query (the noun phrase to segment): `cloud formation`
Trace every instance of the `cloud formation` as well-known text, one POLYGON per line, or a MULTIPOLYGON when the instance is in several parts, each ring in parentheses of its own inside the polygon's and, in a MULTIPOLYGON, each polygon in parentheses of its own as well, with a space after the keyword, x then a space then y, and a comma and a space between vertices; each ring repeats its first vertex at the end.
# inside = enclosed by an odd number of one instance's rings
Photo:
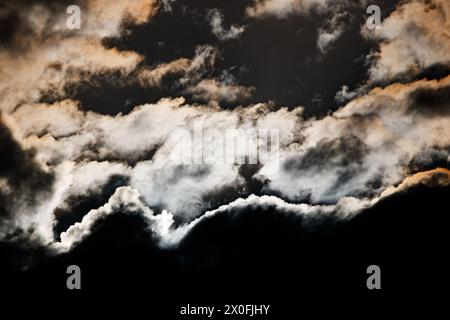
POLYGON ((93 232, 108 216, 120 213, 139 215, 146 221, 148 230, 162 248, 177 247, 183 239, 204 221, 218 215, 244 214, 250 212, 264 211, 270 209, 278 215, 296 215, 301 216, 305 224, 311 223, 322 218, 331 216, 342 219, 350 219, 356 214, 376 204, 379 200, 393 195, 398 192, 404 192, 419 185, 425 185, 429 187, 450 185, 450 170, 441 168, 419 173, 406 178, 398 187, 390 187, 378 198, 370 200, 361 200, 350 197, 341 198, 336 205, 321 205, 295 204, 288 203, 274 196, 258 196, 252 195, 245 199, 240 198, 215 210, 205 212, 202 216, 187 223, 178 226, 174 225, 174 216, 165 210, 157 214, 144 204, 138 191, 129 187, 119 187, 106 204, 99 208, 92 210, 84 216, 81 222, 77 222, 61 234, 61 240, 51 244, 51 248, 57 252, 64 252, 70 250, 93 232))
MULTIPOLYGON (((203 131, 247 128, 278 129, 280 133, 280 170, 271 170, 275 159, 264 159, 253 177, 264 183, 263 193, 274 193, 287 200, 339 206, 343 198, 353 197, 355 202, 370 203, 391 186, 399 183, 407 176, 410 163, 422 156, 422 168, 428 162, 422 155, 425 150, 439 150, 447 155, 450 144, 449 118, 440 116, 448 101, 437 99, 442 89, 449 86, 450 77, 437 81, 420 80, 409 84, 394 84, 383 89, 378 88, 348 104, 333 114, 321 119, 301 119, 301 109, 290 111, 286 109, 272 110, 264 104, 227 112, 210 106, 186 106, 183 99, 165 99, 156 104, 139 106, 128 115, 106 116, 82 111, 71 101, 49 105, 24 105, 9 116, 16 136, 24 147, 36 150, 36 159, 57 171, 66 173, 58 177, 58 203, 53 202, 46 214, 52 216, 51 208, 61 207, 70 196, 83 194, 96 186, 102 186, 110 176, 119 174, 130 178, 129 185, 137 191, 144 206, 170 211, 179 221, 187 223, 210 208, 205 194, 226 189, 230 185, 245 187, 247 182, 241 174, 238 165, 220 163, 221 136, 211 135, 199 146, 212 160, 200 165, 191 164, 190 135, 184 134, 195 129, 196 124, 201 123, 203 131), (424 102, 424 95, 434 103, 429 106, 424 102)), ((241 194, 233 190, 236 198, 241 194)))
POLYGON ((50 245, 51 247, 58 252, 70 250, 75 245, 91 234, 96 225, 100 223, 110 215, 120 213, 141 215, 148 224, 149 231, 155 236, 158 242, 161 247, 170 247, 177 246, 188 233, 198 224, 202 221, 216 215, 226 215, 233 211, 245 212, 247 210, 258 210, 258 208, 272 208, 280 214, 291 213, 313 217, 332 214, 339 215, 343 217, 347 217, 358 212, 364 208, 369 206, 371 202, 367 201, 361 202, 353 198, 344 198, 335 206, 312 206, 305 204, 290 204, 274 196, 264 196, 260 197, 253 195, 245 199, 238 199, 213 211, 207 211, 200 217, 190 222, 177 227, 174 224, 174 219, 172 214, 164 210, 162 213, 155 215, 153 211, 144 204, 138 191, 129 187, 120 187, 116 191, 105 205, 86 214, 81 221, 74 224, 61 234, 61 240, 50 245))
MULTIPOLYGON (((437 148, 448 154, 450 119, 446 117, 430 117, 427 113, 437 114, 441 108, 448 109, 448 102, 441 101, 436 103, 439 107, 430 107, 422 100, 417 107, 416 97, 419 92, 425 91, 433 102, 449 84, 450 76, 438 81, 421 80, 408 84, 394 84, 384 88, 377 88, 365 95, 355 99, 331 115, 319 120, 307 121, 303 130, 304 142, 296 148, 289 150, 283 155, 285 159, 282 171, 275 175, 266 176, 270 181, 269 186, 281 192, 292 200, 301 200, 310 199, 314 202, 334 202, 343 196, 356 195, 364 196, 379 192, 389 185, 397 183, 404 178, 409 162, 425 150, 437 148)), ((264 175, 264 166, 259 172, 264 175)))
POLYGON ((113 4, 103 0, 87 0, 80 3, 83 11, 82 28, 78 31, 71 31, 66 28, 67 15, 66 10, 67 6, 63 3, 51 6, 47 6, 39 2, 28 4, 22 1, 7 4, 2 13, 5 19, 16 16, 19 21, 15 23, 12 39, 13 45, 5 46, 0 52, 0 63, 2 67, 0 71, 0 110, 10 111, 23 103, 38 101, 45 94, 52 93, 64 96, 65 85, 84 80, 95 74, 113 71, 127 74, 135 69, 143 57, 133 51, 122 51, 115 48, 107 48, 102 45, 101 41, 107 37, 119 36, 122 24, 125 20, 135 24, 145 23, 157 8, 153 0, 135 0, 118 1, 113 4))
POLYGON ((325 53, 334 42, 340 37, 344 30, 344 22, 347 17, 348 20, 347 13, 337 13, 330 19, 328 19, 323 27, 319 29, 319 33, 317 43, 318 47, 322 53, 325 53))
POLYGON ((412 0, 401 4, 390 16, 383 20, 380 28, 373 30, 363 29, 363 33, 367 37, 381 42, 378 51, 371 56, 372 64, 370 75, 371 80, 378 81, 394 80, 400 77, 410 77, 418 74, 425 68, 440 64, 448 68, 450 64, 450 44, 448 31, 450 27, 450 2, 443 0, 434 0, 430 1, 412 0))
MULTIPOLYGON (((450 157, 449 75, 435 80, 424 79, 402 83, 390 83, 399 75, 416 73, 435 64, 447 65, 449 48, 444 26, 448 24, 448 4, 444 1, 435 0, 433 4, 417 1, 403 3, 383 23, 382 28, 366 36, 381 41, 378 54, 373 55, 369 83, 387 80, 385 87, 367 87, 367 91, 354 94, 342 92, 351 102, 321 118, 303 118, 304 107, 285 108, 270 101, 243 106, 242 102, 250 99, 256 88, 241 84, 227 69, 218 74, 213 71, 222 58, 218 48, 205 43, 196 45, 190 53, 164 62, 154 61, 140 53, 106 45, 110 39, 122 37, 127 24, 145 24, 159 7, 152 1, 119 1, 107 6, 106 1, 93 0, 80 3, 86 8, 85 26, 78 32, 63 30, 66 11, 36 3, 28 10, 20 11, 22 3, 8 6, 5 14, 19 13, 20 27, 0 53, 0 108, 2 112, 0 131, 0 146, 9 157, 2 162, 0 184, 2 226, 0 237, 8 238, 16 229, 30 230, 31 238, 62 251, 68 250, 88 236, 99 222, 118 212, 132 213, 144 217, 151 232, 167 245, 174 245, 194 226, 207 217, 236 209, 272 207, 279 212, 288 211, 306 215, 335 215, 343 219, 373 205, 382 197, 408 188, 418 176, 408 177, 433 165, 436 158, 448 164, 450 157), (66 86, 92 80, 92 75, 117 74, 118 81, 150 90, 164 86, 167 78, 180 93, 179 97, 162 97, 158 102, 139 105, 127 113, 105 115, 86 110, 78 100, 67 99, 66 86), (221 163, 226 129, 245 130, 278 130, 280 149, 278 155, 260 159, 252 168, 236 163, 221 163), (114 176, 121 176, 123 183, 102 207, 87 206, 86 212, 79 213, 80 220, 59 235, 54 234, 57 217, 54 212, 69 212, 74 200, 101 192, 114 176), (192 144, 192 136, 198 124, 207 136, 201 143, 192 144), (206 162, 197 164, 191 162, 192 152, 200 150, 206 162), (42 97, 55 92, 56 102, 48 102, 42 97), (27 27, 35 30, 29 37, 22 34, 27 27), (182 95, 192 98, 196 103, 187 103, 182 95), (229 103, 234 106, 227 110, 222 103, 229 103)), ((342 32, 345 13, 331 10, 345 2, 288 0, 276 1, 256 1, 246 12, 251 17, 275 16, 282 19, 293 13, 303 14, 315 10, 332 15, 318 32, 317 46, 324 54, 342 32)), ((243 27, 224 28, 222 11, 212 10, 209 15, 213 34, 222 41, 235 39, 245 31, 243 27)), ((426 180, 448 185, 448 172, 440 168, 436 173, 441 177, 426 180)), ((245 159, 247 150, 237 148, 238 156, 245 159)), ((257 140, 250 140, 254 148, 257 140)))

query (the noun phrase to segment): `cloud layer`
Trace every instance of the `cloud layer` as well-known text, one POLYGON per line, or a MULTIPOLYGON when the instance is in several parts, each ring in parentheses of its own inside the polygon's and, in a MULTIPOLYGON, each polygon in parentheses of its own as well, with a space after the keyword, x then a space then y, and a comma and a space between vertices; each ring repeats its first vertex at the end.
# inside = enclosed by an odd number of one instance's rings
MULTIPOLYGON (((269 207, 306 216, 325 215, 346 218, 374 205, 380 198, 404 190, 419 176, 413 174, 434 166, 437 161, 447 167, 450 157, 449 75, 433 79, 414 79, 421 71, 434 65, 448 66, 448 5, 446 1, 411 1, 401 4, 383 23, 381 29, 372 32, 362 29, 364 36, 378 42, 378 51, 369 55, 370 69, 362 90, 345 94, 350 101, 324 117, 304 117, 304 107, 286 108, 269 101, 247 103, 258 88, 242 83, 232 73, 234 67, 222 70, 220 75, 211 71, 222 63, 221 51, 213 44, 199 43, 191 53, 165 61, 153 60, 138 50, 127 50, 113 41, 125 37, 133 26, 147 24, 161 8, 155 1, 119 1, 107 6, 106 1, 80 1, 86 13, 83 29, 73 32, 64 29, 66 15, 63 6, 46 6, 38 1, 25 11, 22 2, 9 5, 1 13, 2 17, 18 16, 17 28, 0 52, 0 107, 1 111, 0 146, 8 158, 2 161, 0 183, 2 238, 11 238, 17 229, 29 234, 31 241, 50 246, 59 252, 70 249, 91 234, 97 223, 122 210, 144 218, 152 234, 165 246, 174 245, 204 218, 239 208, 258 208, 269 207), (181 96, 162 96, 158 102, 135 106, 130 112, 107 115, 90 111, 67 93, 69 87, 109 74, 117 82, 149 90, 167 86, 177 89, 181 96), (250 130, 276 130, 279 134, 279 153, 260 159, 257 164, 222 163, 226 129, 234 129, 241 133, 250 130), (81 213, 70 213, 74 200, 96 194, 106 194, 104 190, 114 177, 121 177, 122 183, 103 206, 87 205, 81 213), (64 219, 76 222, 60 234, 55 234, 55 224, 64 219), (200 126, 205 136, 201 143, 192 144, 193 133, 200 126), (200 150, 204 163, 192 164, 192 154, 200 150), (73 216, 67 217, 56 216, 55 212, 73 216), (222 106, 226 103, 233 105, 228 110, 222 106), (197 103, 185 102, 189 96, 197 103), (34 30, 26 36, 24 30, 34 30), (394 82, 402 76, 402 83, 394 82)), ((267 1, 256 1, 246 12, 247 18, 286 17, 292 14, 308 14, 313 11, 326 15, 325 24, 318 29, 317 46, 324 55, 343 33, 347 1, 267 1)), ((225 27, 226 16, 216 8, 205 15, 217 43, 237 41, 252 29, 235 24, 225 27)), ((446 185, 448 172, 442 169, 438 172, 437 184, 446 185)), ((246 158, 248 150, 237 148, 237 158, 246 158)), ((167 15, 172 2, 164 2, 167 15)), ((250 144, 254 147, 258 143, 255 138, 250 144)))

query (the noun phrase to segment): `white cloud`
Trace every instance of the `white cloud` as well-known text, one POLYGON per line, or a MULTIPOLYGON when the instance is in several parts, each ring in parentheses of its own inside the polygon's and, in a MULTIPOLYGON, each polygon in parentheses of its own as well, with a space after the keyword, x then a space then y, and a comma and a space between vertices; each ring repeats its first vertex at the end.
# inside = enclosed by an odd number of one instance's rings
POLYGON ((366 95, 355 99, 334 113, 322 119, 306 121, 301 132, 304 139, 301 144, 281 150, 281 162, 285 169, 273 174, 264 174, 264 168, 259 172, 263 179, 270 179, 268 189, 277 191, 290 199, 298 201, 310 198, 313 202, 337 202, 341 197, 368 193, 378 194, 388 186, 400 182, 405 176, 408 164, 421 153, 432 148, 446 149, 450 144, 450 118, 446 116, 428 116, 426 106, 415 106, 411 94, 417 90, 427 90, 431 92, 450 85, 450 76, 439 81, 419 81, 409 84, 395 84, 382 89, 378 87, 366 95), (373 183, 379 186, 375 188, 369 187, 373 183))
POLYGON ((104 219, 108 216, 119 212, 127 214, 134 214, 142 216, 148 224, 149 231, 151 231, 161 247, 170 247, 177 246, 184 236, 192 230, 201 221, 215 215, 222 214, 228 214, 231 210, 243 211, 251 209, 265 208, 272 207, 277 214, 282 214, 290 212, 311 217, 322 215, 335 214, 346 218, 373 204, 373 201, 361 200, 350 198, 343 198, 337 205, 321 206, 312 206, 305 204, 290 204, 274 196, 259 196, 252 195, 245 199, 241 198, 237 199, 230 203, 222 206, 215 210, 205 212, 201 217, 192 220, 177 227, 174 226, 174 222, 173 215, 165 210, 161 214, 155 215, 153 210, 148 207, 141 201, 141 197, 138 191, 129 187, 119 187, 106 204, 97 209, 92 210, 84 216, 81 222, 77 222, 60 235, 60 241, 51 243, 49 247, 57 253, 64 252, 70 250, 79 243, 91 234, 96 223, 104 219))
POLYGON ((136 214, 144 218, 148 225, 149 230, 156 239, 159 245, 164 248, 177 246, 184 237, 201 222, 215 215, 242 214, 249 210, 254 210, 271 208, 275 214, 282 215, 288 213, 292 213, 313 219, 325 215, 334 215, 341 219, 348 219, 365 209, 375 205, 379 200, 420 184, 432 185, 450 185, 450 171, 446 169, 437 169, 429 171, 422 172, 406 178, 398 187, 390 187, 379 197, 371 199, 359 199, 351 197, 343 197, 334 205, 322 205, 292 204, 274 196, 258 196, 252 195, 246 198, 239 198, 214 210, 207 211, 201 216, 179 226, 175 226, 173 215, 165 210, 156 216, 153 210, 145 205, 141 200, 141 196, 137 190, 129 187, 118 187, 106 204, 97 209, 92 210, 84 216, 81 222, 77 222, 60 235, 61 241, 50 243, 50 248, 57 253, 65 252, 71 249, 91 234, 96 223, 115 213, 136 214))
MULTIPOLYGON (((262 104, 247 108, 239 108, 232 111, 221 110, 216 107, 183 105, 184 99, 164 99, 156 104, 149 104, 137 107, 128 115, 107 116, 81 112, 73 102, 66 101, 50 105, 23 105, 10 116, 15 126, 15 131, 24 146, 37 149, 36 157, 44 164, 55 166, 69 162, 77 163, 71 173, 81 190, 87 190, 90 185, 97 186, 101 184, 95 176, 102 176, 102 181, 112 174, 122 174, 131 176, 131 185, 140 191, 148 203, 187 217, 199 214, 205 209, 204 194, 217 190, 229 184, 241 184, 237 166, 223 161, 223 140, 218 136, 206 134, 212 130, 219 131, 224 137, 227 129, 278 129, 281 146, 287 146, 296 138, 295 131, 300 124, 301 109, 290 111, 283 108, 271 113, 266 105, 262 104), (200 126, 206 137, 202 145, 195 145, 196 148, 201 148, 207 162, 203 165, 192 165, 192 149, 186 150, 191 145, 193 137, 192 133, 196 125, 200 126), (131 158, 139 160, 133 168, 113 162, 109 159, 124 162, 131 158), (154 148, 155 152, 151 160, 145 160, 145 154, 154 148)), ((247 149, 239 150, 238 158, 247 155, 247 149)))
POLYGON ((450 65, 450 44, 448 32, 450 28, 450 2, 445 0, 434 0, 429 2, 414 0, 400 5, 390 16, 382 21, 381 28, 373 30, 363 29, 363 34, 367 37, 381 41, 379 49, 371 58, 373 63, 370 72, 371 79, 377 81, 389 79, 395 79, 396 76, 415 75, 425 68, 437 64, 450 65))
POLYGON ((284 108, 275 111, 265 104, 231 110, 222 110, 213 106, 185 105, 183 99, 164 99, 157 103, 139 106, 127 115, 106 116, 80 111, 75 103, 66 101, 50 105, 23 106, 9 116, 15 135, 24 147, 36 149, 36 159, 50 168, 57 168, 72 163, 68 174, 75 185, 65 187, 66 195, 83 193, 92 188, 99 188, 111 174, 122 174, 130 177, 130 186, 138 190, 148 205, 168 210, 186 222, 209 208, 204 196, 230 185, 238 186, 245 184, 235 164, 222 162, 223 141, 214 135, 195 148, 201 148, 209 161, 201 165, 192 165, 191 160, 191 136, 179 136, 180 130, 191 133, 199 122, 204 130, 218 130, 223 133, 227 129, 279 129, 281 166, 279 171, 269 170, 273 164, 273 158, 263 159, 262 167, 257 176, 266 182, 266 192, 276 191, 284 198, 299 201, 309 198, 316 203, 335 202, 347 196, 376 196, 389 186, 401 181, 405 177, 407 164, 429 148, 447 148, 450 144, 449 117, 430 117, 426 111, 411 110, 411 94, 417 90, 427 90, 431 92, 450 85, 450 77, 437 81, 420 81, 410 84, 395 84, 382 89, 378 88, 348 104, 333 114, 321 119, 302 120, 302 108, 290 111, 284 108), (145 154, 154 149, 152 159, 146 159, 145 154), (123 165, 129 159, 135 159, 133 166, 123 165), (368 187, 373 181, 378 187, 368 187))
POLYGON ((245 30, 244 26, 231 25, 229 29, 226 31, 223 25, 224 21, 224 15, 220 10, 216 9, 212 9, 208 11, 208 16, 212 30, 212 32, 219 40, 223 41, 235 39, 239 37, 245 30))
POLYGON ((337 0, 333 1, 327 0, 254 0, 254 4, 247 8, 246 12, 248 16, 257 18, 261 17, 270 16, 274 16, 282 18, 295 13, 306 14, 313 9, 321 11, 325 11, 332 10, 334 5, 339 5, 346 2, 346 0, 337 0))

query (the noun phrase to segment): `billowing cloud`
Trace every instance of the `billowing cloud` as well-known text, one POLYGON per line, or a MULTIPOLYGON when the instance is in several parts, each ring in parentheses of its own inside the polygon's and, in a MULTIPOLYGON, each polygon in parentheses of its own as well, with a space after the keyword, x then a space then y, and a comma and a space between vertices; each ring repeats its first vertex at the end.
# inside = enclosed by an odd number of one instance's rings
POLYGON ((94 74, 114 71, 126 74, 134 70, 143 57, 133 51, 121 51, 115 48, 106 48, 101 44, 102 38, 119 36, 121 23, 126 19, 136 24, 144 23, 157 8, 153 0, 125 1, 118 1, 111 4, 101 0, 91 0, 80 3, 83 11, 81 30, 72 31, 66 28, 66 21, 68 17, 66 11, 67 6, 62 3, 56 7, 46 6, 38 2, 29 5, 21 2, 8 4, 3 14, 7 16, 18 16, 19 23, 15 26, 16 30, 12 40, 16 44, 3 48, 0 52, 0 100, 0 110, 11 110, 23 103, 38 101, 45 94, 52 93, 64 96, 64 89, 67 84, 75 83, 88 78, 94 74))
POLYGON ((305 204, 290 204, 274 196, 264 196, 260 197, 253 195, 245 199, 238 199, 213 211, 207 211, 200 217, 190 222, 177 227, 174 224, 174 219, 172 214, 166 211, 157 214, 144 204, 138 191, 128 187, 120 187, 116 191, 105 205, 97 209, 92 210, 83 217, 82 221, 74 224, 66 231, 61 234, 61 240, 52 244, 52 248, 58 251, 64 251, 69 250, 75 245, 91 234, 96 225, 109 216, 116 213, 137 214, 142 216, 148 224, 148 227, 162 247, 174 246, 178 245, 185 235, 200 222, 215 215, 225 215, 232 211, 256 210, 259 208, 272 208, 278 213, 288 212, 311 217, 316 217, 322 215, 327 215, 332 213, 344 217, 351 215, 369 206, 371 202, 367 201, 362 202, 356 199, 348 198, 343 198, 336 206, 312 206, 305 204))
MULTIPOLYGON (((303 118, 304 107, 284 108, 271 101, 243 106, 256 89, 231 75, 233 65, 218 71, 224 57, 217 47, 201 42, 167 60, 158 60, 140 53, 113 46, 106 40, 123 36, 123 26, 146 23, 158 8, 153 1, 119 1, 109 5, 106 1, 92 0, 79 3, 87 11, 81 31, 64 30, 66 12, 38 3, 20 14, 21 28, 8 41, 15 43, 0 52, 0 106, 2 113, 0 132, 0 146, 8 158, 2 159, 0 171, 1 239, 10 238, 18 229, 29 235, 30 242, 49 245, 58 252, 69 250, 92 234, 99 224, 118 213, 137 215, 145 221, 147 229, 163 246, 172 247, 208 218, 238 212, 271 209, 307 217, 331 216, 343 220, 371 207, 381 199, 420 183, 427 185, 448 185, 448 170, 440 169, 414 175, 438 162, 447 164, 450 158, 450 119, 448 100, 450 77, 374 87, 358 96, 343 90, 341 95, 352 101, 322 118, 303 118), (106 115, 90 111, 74 98, 69 99, 65 93, 67 85, 90 81, 93 75, 116 74, 118 82, 136 85, 143 90, 161 88, 167 78, 180 95, 158 97, 154 103, 144 103, 125 113, 106 115), (277 150, 249 165, 238 161, 226 162, 225 158, 254 159, 262 146, 257 130, 277 132, 268 140, 279 143, 277 150), (93 200, 74 213, 75 202, 87 198, 93 200), (229 150, 224 146, 235 141, 246 142, 229 150), (36 26, 31 36, 25 36, 22 30, 36 26), (42 98, 52 94, 56 97, 54 103, 42 98), (202 132, 200 140, 195 140, 199 128, 202 132), (233 108, 225 109, 225 103, 233 104, 233 108), (113 192, 104 188, 114 184, 113 192), (186 103, 185 95, 195 102, 186 103), (118 177, 117 185, 111 182, 118 177)), ((367 36, 381 41, 379 54, 375 55, 370 72, 371 81, 390 80, 400 74, 415 72, 434 64, 447 64, 446 29, 437 26, 448 23, 446 2, 436 0, 433 5, 417 1, 405 3, 383 22, 382 28, 367 36)), ((302 0, 277 1, 256 1, 246 12, 251 17, 275 16, 283 19, 292 13, 304 14, 316 10, 328 19, 318 33, 317 45, 324 54, 344 30, 343 19, 348 16, 339 7, 345 2, 302 0)), ((219 38, 218 46, 243 34, 245 28, 234 25, 226 29, 222 11, 214 10, 208 13, 213 34, 219 38)), ((16 13, 19 5, 7 7, 16 13)), ((167 11, 171 2, 165 1, 167 11)), ((241 43, 229 41, 230 46, 241 43)))
POLYGON ((19 207, 21 203, 35 205, 39 202, 39 198, 43 196, 51 193, 54 180, 54 174, 49 168, 45 169, 36 161, 33 150, 25 150, 15 139, 9 128, 5 125, 3 119, 0 117, 0 142, 1 152, 3 155, 0 167, 0 195, 2 199, 0 210, 0 217, 4 217, 9 218, 12 213, 16 211, 21 211, 19 207))
POLYGON ((0 120, 0 147, 3 154, 8 156, 3 157, 0 166, 0 239, 7 237, 13 240, 17 231, 26 230, 29 234, 29 241, 46 244, 53 239, 52 226, 54 220, 53 211, 61 201, 63 197, 62 192, 67 184, 68 164, 55 169, 47 166, 36 159, 34 150, 22 146, 10 129, 12 125, 7 117, 3 121, 3 116, 0 120))
POLYGON ((448 102, 438 98, 442 95, 442 90, 448 86, 450 77, 436 81, 418 81, 407 85, 395 84, 382 89, 378 87, 366 95, 354 100, 333 114, 322 119, 305 122, 302 132, 305 141, 297 147, 286 150, 284 154, 283 169, 272 175, 264 175, 264 166, 259 173, 270 180, 269 186, 296 201, 310 199, 314 202, 334 202, 343 196, 361 196, 382 191, 387 186, 397 183, 404 178, 405 171, 411 161, 425 150, 437 148, 448 154, 450 119, 446 117, 430 117, 430 114, 442 114, 440 110, 447 109, 448 102), (417 96, 426 91, 427 99, 437 104, 427 104, 425 98, 417 105, 417 96))
MULTIPOLYGON (((11 116, 17 121, 17 133, 22 139, 23 145, 38 150, 36 157, 47 165, 59 166, 69 161, 87 165, 92 161, 101 161, 106 167, 100 171, 104 173, 110 171, 107 166, 115 166, 114 174, 131 175, 131 184, 139 189, 150 205, 167 209, 175 213, 188 215, 197 214, 205 209, 203 194, 232 183, 241 183, 237 165, 224 161, 227 154, 223 153, 227 137, 226 130, 279 130, 280 144, 289 145, 296 135, 291 132, 299 124, 301 109, 290 111, 283 109, 271 113, 266 105, 257 105, 251 108, 232 111, 220 111, 215 106, 203 107, 183 105, 184 99, 165 99, 154 105, 146 105, 138 107, 128 115, 104 116, 93 113, 80 111, 72 101, 66 101, 52 105, 25 105, 17 109, 11 116), (193 146, 201 149, 196 152, 204 155, 205 163, 192 165, 193 146), (108 164, 104 161, 117 161, 121 163, 136 163, 131 171, 126 165, 108 164), (194 140, 194 130, 200 130, 203 137, 201 142, 194 140)), ((254 152, 249 149, 239 149, 236 157, 244 157, 254 152)))
POLYGON ((446 169, 437 169, 429 171, 422 172, 406 178, 398 187, 389 187, 380 197, 369 200, 361 200, 350 197, 344 197, 335 205, 321 205, 295 204, 288 203, 274 196, 258 196, 252 195, 245 199, 240 198, 215 210, 205 212, 202 216, 187 223, 177 226, 175 225, 173 215, 165 210, 157 214, 144 204, 138 191, 129 187, 119 187, 106 204, 97 209, 92 210, 83 217, 82 221, 74 224, 66 231, 61 234, 61 240, 51 244, 51 248, 57 252, 62 252, 70 250, 76 245, 94 232, 96 227, 111 215, 120 213, 127 214, 140 215, 147 224, 148 231, 152 234, 159 246, 163 248, 177 247, 186 235, 192 232, 198 225, 214 216, 222 215, 243 214, 247 212, 262 211, 270 209, 278 215, 297 215, 302 217, 306 224, 322 218, 332 216, 333 218, 350 219, 356 214, 376 204, 381 199, 391 196, 398 192, 402 192, 419 185, 425 185, 429 187, 450 185, 450 171, 446 169))
POLYGON ((450 44, 448 31, 450 27, 450 2, 443 0, 435 0, 429 1, 413 0, 400 5, 390 16, 383 20, 380 29, 369 30, 364 27, 363 32, 367 37, 380 41, 379 50, 371 56, 372 64, 370 75, 371 80, 380 81, 395 80, 396 78, 409 77, 419 74, 423 69, 437 65, 450 66, 450 44))
MULTIPOLYGON (((351 102, 333 114, 321 119, 302 120, 301 109, 290 111, 286 109, 271 110, 270 106, 262 104, 230 111, 221 110, 213 106, 196 106, 184 105, 184 99, 165 99, 156 104, 140 106, 127 115, 107 116, 80 111, 73 102, 67 101, 51 105, 24 105, 9 116, 15 134, 22 145, 36 150, 36 159, 57 171, 67 173, 59 178, 60 201, 50 207, 64 206, 64 200, 73 195, 80 195, 104 184, 111 175, 129 176, 129 186, 136 189, 145 206, 169 211, 180 221, 189 222, 210 208, 205 196, 233 185, 237 188, 247 183, 236 164, 223 162, 223 138, 227 129, 279 129, 280 159, 268 158, 262 159, 254 177, 264 182, 263 193, 274 193, 285 199, 323 204, 338 205, 343 198, 352 197, 357 201, 375 199, 387 188, 400 182, 407 176, 409 165, 427 150, 439 150, 448 156, 449 138, 449 118, 431 115, 441 115, 446 101, 439 99, 441 90, 449 85, 450 77, 437 81, 424 80, 404 85, 397 84, 373 91, 351 102), (198 148, 204 156, 205 163, 192 164, 193 147, 198 148), (205 136, 201 143, 191 143, 197 126, 201 127, 205 136), (424 102, 423 95, 435 103, 429 106, 424 102), (276 162, 280 163, 278 170, 272 170, 276 162)), ((248 151, 241 148, 242 156, 248 151)))

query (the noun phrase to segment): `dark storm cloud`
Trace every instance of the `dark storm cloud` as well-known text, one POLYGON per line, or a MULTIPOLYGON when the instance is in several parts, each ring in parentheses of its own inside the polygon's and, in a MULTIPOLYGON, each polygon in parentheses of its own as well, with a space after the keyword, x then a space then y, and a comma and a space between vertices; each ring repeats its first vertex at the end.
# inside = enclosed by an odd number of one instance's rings
POLYGON ((441 148, 437 147, 422 152, 412 159, 408 166, 409 171, 413 173, 419 172, 423 170, 429 170, 438 167, 450 169, 450 160, 449 162, 450 148, 441 148))
POLYGON ((419 113, 428 117, 446 117, 450 115, 450 86, 444 86, 437 88, 425 88, 419 89, 411 93, 410 96, 409 111, 419 113))
POLYGON ((329 166, 337 166, 348 167, 352 164, 363 164, 365 154, 366 156, 368 150, 364 143, 357 137, 349 135, 335 140, 331 140, 326 139, 319 141, 315 147, 310 149, 304 154, 301 157, 288 160, 284 164, 284 169, 297 171, 316 170, 323 170, 324 167, 329 166))
MULTIPOLYGON (((417 76, 413 77, 412 80, 427 79, 431 80, 436 79, 444 78, 450 74, 450 69, 447 65, 437 63, 425 68, 422 70, 420 72, 417 76)), ((398 81, 402 82, 401 79, 398 81)))
POLYGON ((9 45, 13 38, 15 32, 16 26, 17 26, 19 22, 19 18, 16 12, 13 12, 8 10, 3 7, 0 7, 0 44, 3 45, 9 45))
MULTIPOLYGON (((91 144, 87 144, 80 149, 80 153, 75 155, 74 160, 78 162, 100 161, 102 162, 119 163, 124 165, 132 167, 139 163, 139 162, 152 160, 158 150, 162 145, 157 143, 156 144, 146 147, 136 152, 129 153, 124 155, 119 152, 111 151, 105 153, 103 148, 104 141, 98 141, 91 144)), ((56 164, 64 159, 57 158, 50 161, 49 160, 49 164, 56 164)))
POLYGON ((111 115, 115 115, 119 113, 128 113, 137 105, 143 104, 149 101, 157 101, 164 96, 170 96, 172 92, 172 87, 175 80, 179 79, 181 75, 173 77, 169 76, 164 77, 161 87, 145 87, 139 86, 136 78, 137 74, 133 73, 129 76, 124 77, 118 72, 109 72, 100 74, 88 75, 83 81, 66 84, 63 92, 46 91, 39 102, 48 103, 53 103, 60 100, 66 96, 71 97, 79 101, 84 110, 91 110, 102 114, 111 115))
POLYGON ((103 186, 101 186, 93 190, 89 190, 83 195, 77 195, 69 196, 65 202, 64 207, 55 209, 54 214, 56 220, 53 228, 55 235, 55 239, 59 239, 59 234, 67 229, 76 222, 80 222, 85 214, 86 214, 92 209, 96 209, 108 201, 118 187, 124 186, 129 183, 129 177, 117 175, 112 175, 103 186))
POLYGON ((15 140, 7 126, 5 125, 0 116, 0 153, 2 156, 0 159, 0 178, 5 179, 6 185, 2 185, 0 189, 0 194, 2 198, 1 204, 1 215, 14 215, 14 205, 21 205, 15 201, 24 202, 28 205, 36 205, 36 199, 43 193, 51 193, 54 180, 53 173, 45 171, 40 166, 35 160, 35 155, 33 150, 24 150, 20 144, 15 140))
POLYGON ((343 198, 335 205, 323 205, 291 204, 273 196, 259 196, 252 195, 245 199, 241 198, 222 206, 215 210, 205 212, 202 216, 188 222, 175 223, 174 216, 166 211, 157 213, 148 207, 137 190, 129 187, 121 187, 117 188, 106 204, 96 209, 91 210, 84 216, 80 222, 72 225, 64 232, 60 234, 60 241, 52 243, 49 247, 50 251, 62 253, 71 251, 91 237, 103 222, 119 213, 124 213, 132 215, 138 215, 144 219, 148 227, 146 227, 160 247, 168 250, 177 248, 196 230, 212 219, 219 217, 231 217, 234 222, 239 215, 245 215, 249 212, 259 212, 268 210, 276 213, 283 217, 288 214, 301 220, 301 224, 308 228, 323 227, 322 222, 325 220, 343 223, 365 210, 372 207, 390 197, 394 197, 398 194, 404 193, 419 186, 434 187, 448 187, 450 183, 450 171, 440 168, 416 174, 407 178, 396 187, 387 188, 378 198, 361 200, 354 198, 343 198))
POLYGON ((147 220, 142 218, 137 208, 125 206, 116 208, 114 213, 96 222, 90 235, 69 253, 41 261, 28 271, 17 274, 17 282, 10 279, 4 283, 21 287, 52 288, 62 293, 67 291, 65 287, 65 268, 72 263, 79 264, 83 271, 83 289, 85 293, 115 290, 125 290, 134 296, 156 297, 225 298, 279 298, 344 297, 371 298, 375 293, 367 290, 365 285, 367 265, 378 264, 382 271, 382 297, 393 297, 437 295, 439 286, 449 283, 449 277, 445 276, 450 262, 446 253, 449 249, 449 216, 443 208, 450 193, 448 172, 437 171, 429 174, 425 184, 419 183, 383 199, 374 206, 347 220, 338 219, 333 215, 304 216, 291 209, 268 204, 229 207, 220 213, 204 218, 192 228, 177 247, 161 249, 157 243, 157 235, 152 232, 147 220), (448 186, 441 184, 444 179, 448 186))
MULTIPOLYGON (((369 149, 361 139, 353 135, 347 135, 335 140, 326 139, 321 140, 313 147, 307 150, 304 154, 287 159, 283 164, 283 169, 287 174, 291 174, 295 176, 307 175, 312 172, 323 172, 337 170, 335 182, 329 186, 325 193, 330 195, 335 193, 336 189, 343 188, 347 182, 349 182, 362 171, 364 171, 367 165, 365 157, 368 155, 369 149)), ((305 193, 303 196, 308 197, 309 195, 305 193)))

